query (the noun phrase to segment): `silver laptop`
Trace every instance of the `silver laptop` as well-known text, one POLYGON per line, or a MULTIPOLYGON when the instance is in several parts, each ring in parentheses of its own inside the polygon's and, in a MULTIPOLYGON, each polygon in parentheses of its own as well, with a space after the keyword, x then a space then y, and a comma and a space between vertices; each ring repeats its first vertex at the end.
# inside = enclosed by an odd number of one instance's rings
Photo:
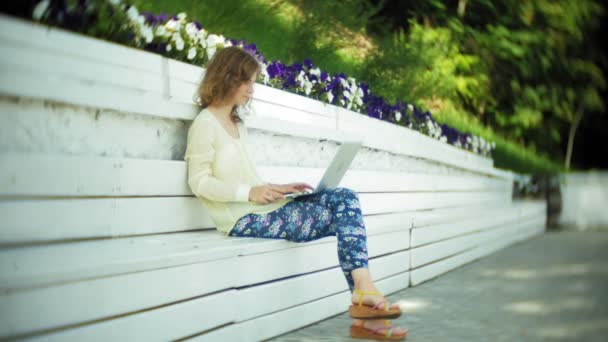
POLYGON ((339 149, 323 176, 319 183, 314 190, 315 191, 300 193, 300 192, 285 194, 284 198, 296 198, 302 196, 311 195, 319 192, 325 189, 330 188, 328 189, 336 188, 339 184, 344 175, 350 166, 354 158, 363 143, 359 141, 346 141, 341 144, 339 149))

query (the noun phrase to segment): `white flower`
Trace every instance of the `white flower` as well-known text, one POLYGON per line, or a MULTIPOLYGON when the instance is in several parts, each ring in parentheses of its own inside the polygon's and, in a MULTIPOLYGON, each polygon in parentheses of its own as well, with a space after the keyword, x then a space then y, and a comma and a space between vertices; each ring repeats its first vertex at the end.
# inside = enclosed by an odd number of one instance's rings
POLYGON ((175 42, 176 49, 180 51, 183 50, 184 46, 184 42, 178 32, 174 33, 171 39, 175 42))
POLYGON ((261 70, 260 72, 263 77, 263 84, 268 84, 269 80, 269 75, 267 69, 268 66, 264 63, 259 63, 261 64, 260 69, 261 70))
POLYGON ((192 59, 196 56, 196 49, 195 47, 191 47, 188 52, 187 59, 191 60, 192 59))
POLYGON ((395 114, 395 118, 398 122, 399 120, 400 122, 402 115, 400 112, 396 112, 395 114))
POLYGON ((135 6, 130 6, 128 10, 127 9, 127 14, 128 18, 132 21, 136 21, 138 16, 139 16, 139 13, 135 6))
POLYGON ((363 103, 361 98, 359 97, 355 97, 354 101, 358 106, 362 106, 363 103))
POLYGON ((347 98, 350 101, 352 101, 352 94, 349 92, 345 90, 344 92, 343 90, 343 96, 347 98))
POLYGON ((188 23, 185 27, 186 32, 188 36, 189 36, 193 39, 198 39, 198 29, 194 23, 188 23))
POLYGON ((207 54, 209 59, 211 59, 215 53, 216 51, 216 47, 208 47, 207 50, 207 54))
POLYGON ((319 68, 317 67, 318 68, 311 69, 310 72, 311 74, 316 76, 319 77, 320 77, 321 72, 319 68))
POLYGON ((205 40, 205 39, 207 36, 207 31, 205 29, 201 28, 197 33, 197 38, 200 40, 205 40))
POLYGON ((349 83, 345 80, 342 78, 340 78, 341 85, 345 88, 349 89, 347 88, 349 88, 349 83))
POLYGON ((172 46, 171 44, 167 44, 166 49, 167 52, 170 52, 172 50, 172 46))
POLYGON ((167 29, 166 31, 165 26, 158 26, 156 29, 156 35, 159 36, 163 37, 164 36, 167 34, 167 29))
POLYGON ((334 96, 332 92, 331 91, 326 93, 328 98, 328 101, 330 104, 333 100, 334 96))
POLYGON ((154 35, 151 27, 145 26, 143 27, 142 28, 142 34, 145 39, 146 43, 151 43, 153 40, 154 35))
POLYGON ((206 38, 208 47, 216 47, 218 44, 223 42, 223 37, 213 34, 211 34, 206 38))
POLYGON ((165 25, 166 28, 170 30, 176 31, 177 30, 181 27, 180 26, 179 22, 175 21, 174 19, 170 19, 165 25))
POLYGON ((32 16, 34 20, 40 20, 49 7, 49 0, 44 0, 42 1, 36 5, 33 11, 32 16))
POLYGON ((178 14, 177 15, 178 19, 183 20, 185 19, 187 15, 185 14, 187 13, 182 12, 178 14))
POLYGON ((115 5, 120 5, 122 0, 108 0, 111 4, 117 6, 115 5))

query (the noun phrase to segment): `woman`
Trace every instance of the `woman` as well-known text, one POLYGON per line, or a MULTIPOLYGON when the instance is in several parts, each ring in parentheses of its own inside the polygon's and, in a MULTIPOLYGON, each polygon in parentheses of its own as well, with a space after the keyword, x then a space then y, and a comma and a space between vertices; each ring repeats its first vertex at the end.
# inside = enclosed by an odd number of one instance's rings
POLYGON ((403 340, 407 331, 389 325, 386 318, 396 318, 402 313, 397 305, 390 305, 375 288, 369 272, 365 229, 357 194, 346 188, 328 189, 321 192, 292 199, 285 198, 283 194, 313 190, 307 183, 273 184, 263 182, 258 175, 245 147, 247 132, 236 109, 250 102, 253 92, 253 86, 259 74, 261 67, 253 55, 238 47, 227 47, 217 52, 207 65, 205 76, 197 92, 203 109, 194 120, 189 130, 185 157, 188 167, 188 183, 192 191, 207 209, 218 230, 230 236, 284 239, 297 242, 309 241, 329 236, 337 236, 339 261, 350 289, 353 294, 349 314, 355 319, 351 328, 351 336, 361 338, 403 340))

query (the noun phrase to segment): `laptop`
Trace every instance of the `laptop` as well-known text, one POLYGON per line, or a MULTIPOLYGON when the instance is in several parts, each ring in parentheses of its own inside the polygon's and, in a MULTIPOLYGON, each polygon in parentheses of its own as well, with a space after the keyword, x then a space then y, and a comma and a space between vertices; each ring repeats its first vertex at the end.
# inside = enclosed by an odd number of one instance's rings
POLYGON ((320 182, 312 192, 299 192, 289 193, 284 195, 285 198, 295 198, 314 194, 328 188, 336 188, 339 184, 344 175, 350 166, 354 158, 363 143, 359 141, 344 141, 341 145, 329 166, 326 170, 320 182))

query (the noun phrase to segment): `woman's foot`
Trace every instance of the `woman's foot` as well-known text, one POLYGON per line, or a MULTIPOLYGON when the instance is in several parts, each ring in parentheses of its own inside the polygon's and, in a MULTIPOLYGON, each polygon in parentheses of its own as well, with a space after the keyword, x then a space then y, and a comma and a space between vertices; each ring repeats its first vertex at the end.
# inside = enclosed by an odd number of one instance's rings
POLYGON ((390 336, 396 338, 403 338, 407 336, 408 330, 400 327, 390 325, 386 324, 391 322, 387 320, 362 320, 354 319, 352 326, 361 327, 370 331, 375 335, 382 336, 386 336, 388 331, 390 330, 390 336))
MULTIPOLYGON (((351 301, 352 301, 353 305, 359 305, 360 298, 362 300, 362 304, 364 305, 373 307, 377 305, 380 304, 378 308, 381 309, 386 310, 386 304, 388 304, 388 300, 379 294, 369 294, 359 295, 358 292, 360 290, 354 290, 353 293, 351 301), (379 303, 386 303, 382 304, 379 303)), ((389 308, 395 310, 400 308, 398 304, 392 304, 389 308)), ((367 291, 361 290, 361 292, 376 292, 374 291, 367 291)))

